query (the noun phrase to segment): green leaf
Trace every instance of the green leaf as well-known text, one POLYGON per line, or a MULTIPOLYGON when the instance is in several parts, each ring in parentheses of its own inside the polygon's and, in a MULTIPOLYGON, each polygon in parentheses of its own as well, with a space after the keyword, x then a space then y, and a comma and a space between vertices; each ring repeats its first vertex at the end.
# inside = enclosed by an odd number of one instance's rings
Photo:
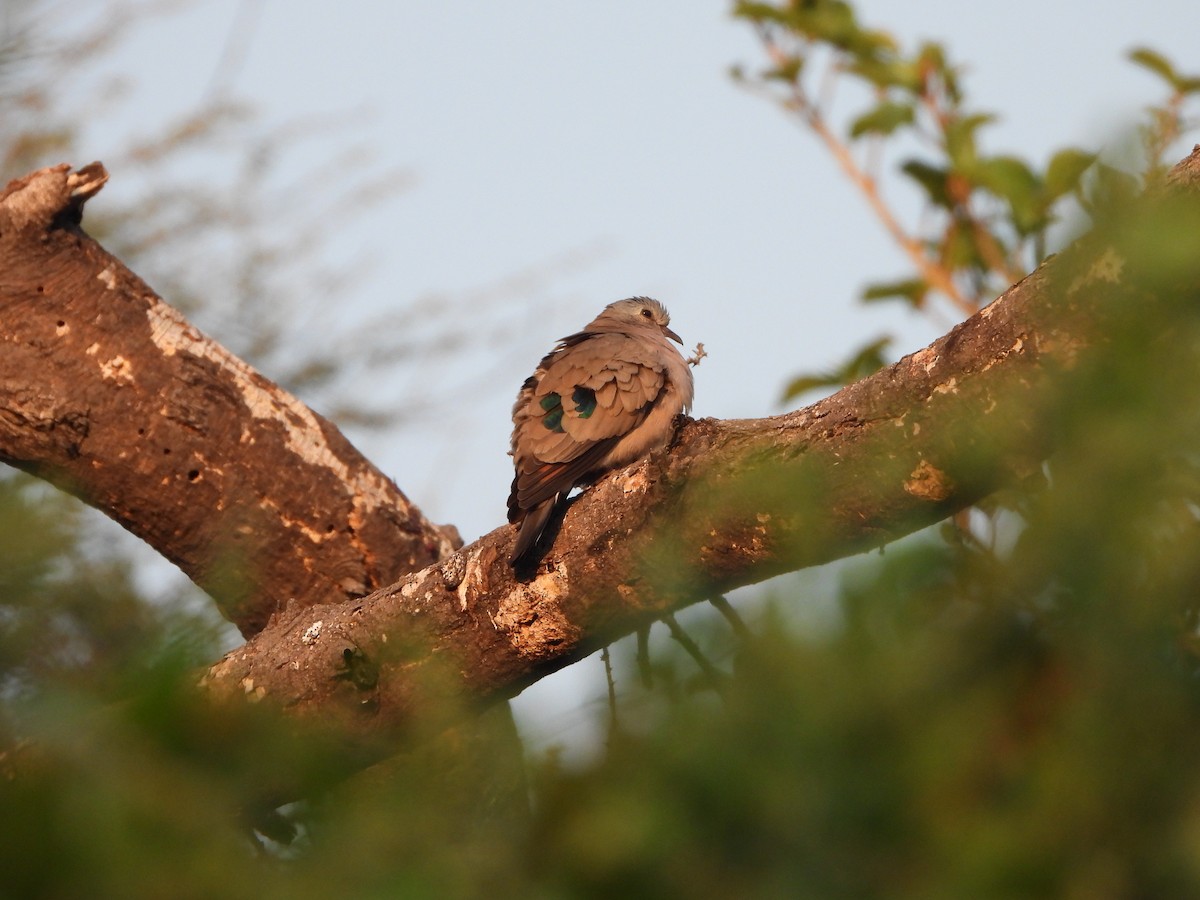
POLYGON ((1141 66, 1159 76, 1170 85, 1173 90, 1181 94, 1188 94, 1200 92, 1200 76, 1184 76, 1162 55, 1148 48, 1141 47, 1135 49, 1129 53, 1129 59, 1136 64, 1141 66))
POLYGON ((979 161, 971 170, 975 181, 995 194, 1009 200, 1016 198, 1032 196, 1039 186, 1039 180, 1026 163, 1018 157, 1006 156, 996 156, 979 161))
POLYGON ((911 159, 902 164, 901 171, 919 184, 925 191, 930 201, 936 205, 948 208, 952 205, 950 201, 947 186, 948 171, 944 169, 939 168, 919 160, 911 159))
POLYGON ((1009 156, 998 156, 979 161, 971 170, 974 181, 1009 204, 1014 225, 1020 233, 1027 234, 1044 224, 1044 204, 1042 198, 1040 181, 1023 160, 1009 156))
POLYGON ((913 63, 899 59, 859 56, 846 66, 846 70, 861 77, 877 88, 899 88, 915 95, 919 92, 921 81, 918 68, 913 63))
POLYGON ((856 26, 855 31, 844 40, 843 48, 848 53, 857 58, 871 58, 884 60, 897 58, 898 44, 894 37, 886 32, 878 30, 867 30, 856 26))
POLYGON ((860 33, 866 46, 876 53, 882 52, 897 53, 899 49, 899 45, 894 36, 887 32, 880 30, 862 30, 860 33))
POLYGON ((954 119, 948 122, 944 132, 947 154, 954 163, 961 165, 972 163, 976 157, 975 132, 984 125, 995 121, 996 117, 992 114, 980 113, 954 119))
POLYGON ((773 5, 766 3, 739 2, 734 5, 732 16, 758 22, 771 21, 781 23, 786 22, 788 17, 787 12, 773 5))
POLYGON ((839 0, 826 0, 826 2, 798 4, 797 17, 802 19, 812 37, 818 40, 825 41, 841 49, 852 50, 860 41, 861 30, 855 18, 853 9, 846 3, 839 0))
POLYGON ((853 139, 868 133, 889 135, 902 125, 912 124, 914 117, 914 107, 910 104, 885 101, 856 119, 851 125, 850 134, 853 139))
POLYGON ((926 88, 940 84, 940 89, 950 108, 955 109, 961 103, 962 95, 958 82, 958 69, 948 62, 945 50, 939 43, 927 42, 921 45, 916 57, 916 64, 926 88))
POLYGON ((788 58, 778 65, 769 68, 763 71, 762 76, 764 80, 773 81, 783 81, 789 83, 795 83, 800 76, 805 60, 804 56, 794 56, 788 58))
POLYGON ((922 279, 907 279, 893 282, 881 282, 868 285, 862 293, 861 298, 864 302, 876 302, 882 300, 894 298, 901 298, 907 301, 913 308, 920 308, 928 291, 928 284, 922 279))
POLYGON ((1174 89, 1179 90, 1183 80, 1164 56, 1148 48, 1141 47, 1135 49, 1129 53, 1129 59, 1134 63, 1158 75, 1163 79, 1174 89))
POLYGON ((793 379, 787 386, 781 399, 785 402, 810 390, 826 388, 836 388, 868 376, 877 371, 887 364, 884 352, 891 342, 891 338, 886 336, 858 349, 852 356, 832 370, 799 376, 793 379))
POLYGON ((1047 200, 1051 201, 1076 189, 1083 174, 1096 161, 1096 154, 1090 153, 1074 148, 1066 148, 1054 154, 1048 163, 1044 181, 1044 192, 1047 200))
POLYGON ((959 222, 947 230, 942 247, 941 256, 943 263, 953 270, 958 270, 971 268, 984 269, 988 268, 980 253, 973 229, 963 222, 959 222))
POLYGON ((924 67, 932 70, 935 74, 942 76, 947 72, 947 66, 944 49, 940 44, 933 42, 928 42, 921 45, 917 55, 919 63, 924 67))

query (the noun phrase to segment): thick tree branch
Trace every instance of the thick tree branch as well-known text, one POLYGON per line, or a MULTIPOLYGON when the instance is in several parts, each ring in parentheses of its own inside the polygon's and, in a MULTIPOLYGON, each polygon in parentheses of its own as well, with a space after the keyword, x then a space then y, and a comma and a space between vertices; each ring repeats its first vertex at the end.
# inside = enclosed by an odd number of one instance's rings
POLYGON ((451 534, 430 524, 386 476, 362 457, 330 423, 195 329, 125 267, 77 228, 83 202, 105 183, 103 167, 94 164, 72 175, 66 165, 39 171, 7 186, 0 198, 0 458, 74 492, 147 541, 207 591, 246 636, 257 632, 272 614, 290 605, 360 597, 446 556, 453 549, 451 534))
MULTIPOLYGON (((352 734, 391 733, 416 709, 438 705, 446 690, 483 701, 513 695, 525 685, 646 622, 722 590, 887 543, 946 516, 1036 469, 1053 447, 1054 423, 1047 421, 1069 372, 1105 332, 1099 297, 1135 298, 1142 289, 1126 279, 1121 253, 1099 235, 1080 241, 932 345, 804 410, 764 420, 687 423, 671 450, 606 478, 583 494, 568 512, 553 548, 533 578, 520 580, 505 563, 513 532, 508 525, 390 587, 360 598, 280 611, 263 631, 210 669, 203 683, 216 696, 267 700, 302 719, 335 724, 352 734)), ((240 459, 223 432, 209 432, 195 450, 213 459, 240 459)), ((1176 187, 1195 187, 1200 149, 1175 172, 1176 187)), ((137 471, 141 452, 117 463, 137 471)), ((272 466, 275 460, 255 458, 252 464, 272 466)), ((0 219, 0 246, 8 229, 0 219)))
POLYGON ((1038 465, 1049 446, 1035 412, 1048 367, 1074 352, 1079 340, 1045 322, 1048 274, 1039 272, 931 346, 807 409, 765 420, 691 422, 668 452, 609 476, 581 495, 569 510, 553 547, 532 580, 517 579, 506 561, 513 529, 503 526, 444 561, 360 601, 313 607, 282 617, 210 670, 205 683, 216 692, 273 698, 293 713, 340 717, 344 728, 369 730, 394 728, 424 697, 428 684, 454 684, 469 697, 503 697, 665 613, 723 590, 884 544, 966 506, 1038 465))
MULTIPOLYGON (((217 694, 268 698, 301 717, 326 716, 360 733, 391 729, 429 700, 431 683, 483 700, 513 695, 529 683, 660 616, 719 591, 884 544, 938 520, 1037 470, 1053 447, 1053 411, 1068 373, 1111 324, 1100 311, 1142 301, 1143 287, 1125 277, 1123 258, 1102 235, 1079 241, 932 345, 806 409, 764 420, 691 422, 668 452, 612 475, 579 496, 536 577, 520 581, 505 563, 513 530, 504 526, 438 564, 362 600, 310 609, 280 620, 209 670, 204 683, 217 694)), ((1176 188, 1195 188, 1200 170, 1200 147, 1174 173, 1176 188)))

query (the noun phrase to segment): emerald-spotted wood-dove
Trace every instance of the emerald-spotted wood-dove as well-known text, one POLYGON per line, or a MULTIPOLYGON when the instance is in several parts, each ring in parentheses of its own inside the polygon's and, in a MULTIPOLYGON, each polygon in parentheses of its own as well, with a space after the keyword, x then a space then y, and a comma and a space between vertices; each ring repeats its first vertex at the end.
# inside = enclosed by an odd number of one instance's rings
POLYGON ((689 409, 693 398, 693 378, 687 363, 671 342, 682 342, 669 327, 669 314, 660 302, 646 297, 635 297, 611 303, 587 327, 560 340, 524 383, 514 404, 511 449, 516 471, 508 501, 508 520, 521 526, 509 562, 515 565, 534 547, 558 500, 577 485, 589 483, 605 471, 627 465, 663 446, 670 440, 676 415, 689 409))

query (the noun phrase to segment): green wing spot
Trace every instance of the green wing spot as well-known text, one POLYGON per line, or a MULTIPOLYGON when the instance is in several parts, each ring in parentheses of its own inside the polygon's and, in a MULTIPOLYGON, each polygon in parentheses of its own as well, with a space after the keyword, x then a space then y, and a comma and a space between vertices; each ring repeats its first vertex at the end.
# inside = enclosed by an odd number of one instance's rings
POLYGON ((582 387, 576 387, 573 393, 572 397, 578 417, 585 419, 590 417, 596 409, 597 403, 595 392, 590 389, 582 387))
POLYGON ((542 420, 543 426, 549 430, 559 432, 563 431, 561 422, 563 414, 560 396, 556 393, 549 393, 539 401, 542 408, 547 413, 542 420))

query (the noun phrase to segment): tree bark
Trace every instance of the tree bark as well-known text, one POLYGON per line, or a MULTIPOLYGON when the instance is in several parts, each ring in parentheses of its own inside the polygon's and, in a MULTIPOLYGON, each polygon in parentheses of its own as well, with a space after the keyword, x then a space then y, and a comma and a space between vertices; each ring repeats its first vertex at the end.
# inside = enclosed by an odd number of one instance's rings
POLYGON ((429 523, 388 477, 361 456, 333 425, 191 326, 137 277, 78 228, 83 202, 100 190, 108 175, 95 163, 72 175, 66 165, 38 171, 7 186, 0 200, 0 459, 54 482, 108 514, 176 564, 217 602, 223 614, 247 636, 257 633, 273 614, 289 606, 360 597, 449 555, 456 536, 429 523))
MULTIPOLYGON (((520 576, 505 563, 514 529, 507 525, 450 555, 406 503, 396 531, 410 536, 407 564, 420 568, 421 550, 432 563, 366 598, 348 592, 328 570, 303 576, 321 580, 287 610, 278 590, 262 608, 277 611, 267 627, 208 670, 202 683, 214 696, 265 700, 304 720, 335 725, 351 734, 388 734, 448 692, 482 702, 513 695, 540 677, 663 614, 726 589, 882 545, 938 520, 1037 470, 1053 447, 1054 423, 1047 418, 1070 371, 1104 333, 1098 297, 1128 300, 1143 289, 1128 279, 1119 249, 1103 235, 1088 236, 1011 288, 996 301, 931 345, 814 405, 776 418, 684 423, 671 449, 603 479, 570 506, 550 552, 534 572, 520 576)), ((194 505, 205 506, 200 516, 221 516, 240 493, 230 487, 254 484, 248 513, 297 483, 306 498, 328 480, 320 500, 302 506, 299 520, 316 535, 292 525, 292 514, 251 518, 253 535, 321 547, 322 526, 336 520, 323 503, 338 498, 348 524, 359 506, 338 493, 342 468, 310 460, 290 443, 289 425, 338 448, 339 460, 354 453, 329 426, 288 397, 257 413, 257 391, 269 383, 195 333, 78 230, 61 226, 71 192, 59 190, 15 229, 3 211, 15 191, 0 200, 0 264, 18 263, 23 277, 0 276, 6 341, 16 318, 41 323, 24 338, 37 371, 0 376, 0 451, 6 459, 60 482, 130 524, 165 553, 203 574, 214 554, 208 541, 226 542, 229 524, 177 539, 194 505), (95 292, 140 310, 127 327, 150 332, 127 356, 85 330, 88 340, 64 343, 55 330, 97 327, 42 306, 109 316, 102 301, 79 301, 95 292), (142 416, 119 432, 127 440, 93 441, 95 421, 130 406, 125 397, 139 384, 142 416), (163 449, 195 430, 185 463, 163 463, 163 449), (217 471, 209 494, 194 491, 193 471, 217 471), (144 365, 163 360, 183 373, 142 376, 144 365), (214 406, 246 427, 218 427, 208 416, 214 406), (167 341, 140 321, 169 321, 167 341), (120 483, 138 502, 102 486, 120 483), (155 502, 155 486, 176 498, 155 502), (142 521, 150 513, 169 517, 155 524, 142 521), (149 392, 170 388, 168 403, 149 392)), ((1200 147, 1173 174, 1172 184, 1193 191, 1200 171, 1200 147)), ((330 559, 281 555, 280 568, 330 565, 330 559)), ((225 610, 257 605, 244 591, 219 600, 225 610)), ((70 183, 63 167, 30 176, 70 183)), ((350 499, 363 490, 353 478, 340 481, 350 499)), ((275 588, 267 576, 254 581, 264 591, 275 588)))

